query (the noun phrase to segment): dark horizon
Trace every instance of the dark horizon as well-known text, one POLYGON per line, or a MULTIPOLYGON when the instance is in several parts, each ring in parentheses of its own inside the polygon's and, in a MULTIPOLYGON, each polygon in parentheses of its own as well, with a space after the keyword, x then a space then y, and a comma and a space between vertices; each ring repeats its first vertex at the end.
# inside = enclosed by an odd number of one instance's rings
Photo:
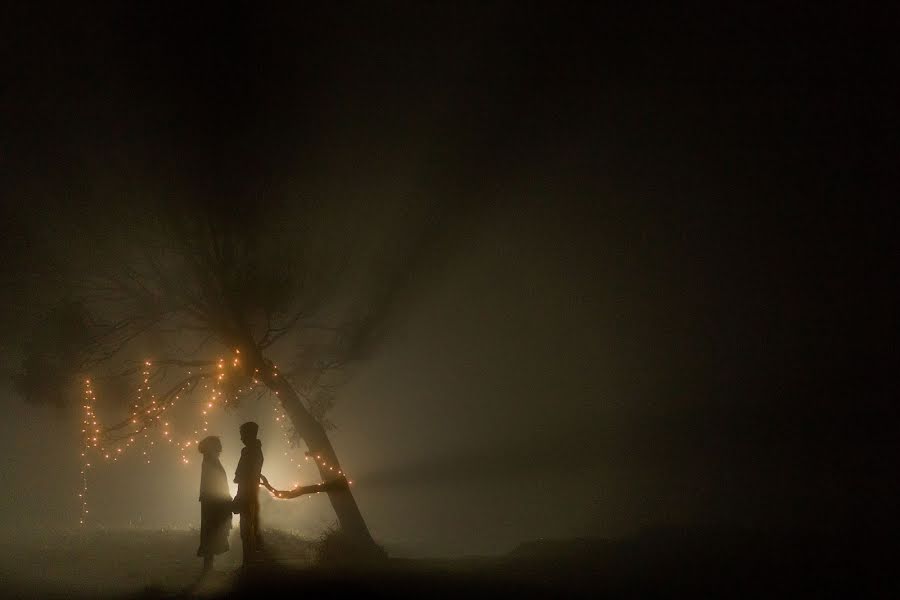
MULTIPOLYGON (((214 215, 259 237, 276 236, 315 248, 325 268, 342 273, 325 313, 377 315, 331 413, 334 446, 356 475, 355 496, 375 537, 424 555, 497 554, 536 538, 625 537, 653 527, 863 531, 896 529, 894 386, 887 376, 895 361, 897 223, 886 195, 892 116, 887 69, 871 60, 891 20, 879 10, 784 7, 606 9, 587 5, 492 2, 463 7, 437 3, 352 4, 312 9, 128 7, 51 10, 12 6, 3 28, 5 86, 0 94, 3 283, 2 350, 7 416, 0 428, 8 493, 0 505, 0 528, 66 528, 78 521, 78 462, 70 457, 78 435, 72 413, 23 403, 10 386, 47 300, 56 293, 50 274, 102 251, 106 229, 138 241, 161 214, 214 215)), ((97 474, 94 525, 116 527, 139 521, 150 527, 187 526, 197 521, 196 472, 174 469, 111 466, 97 474)), ((269 507, 272 525, 314 536, 334 517, 326 502, 269 507)), ((237 418, 269 419, 270 402, 222 420, 228 470, 234 468, 237 418)), ((281 476, 281 433, 263 430, 268 466, 281 476)), ((278 346, 278 361, 296 359, 295 349, 278 346)), ((125 266, 127 256, 100 259, 125 266)))

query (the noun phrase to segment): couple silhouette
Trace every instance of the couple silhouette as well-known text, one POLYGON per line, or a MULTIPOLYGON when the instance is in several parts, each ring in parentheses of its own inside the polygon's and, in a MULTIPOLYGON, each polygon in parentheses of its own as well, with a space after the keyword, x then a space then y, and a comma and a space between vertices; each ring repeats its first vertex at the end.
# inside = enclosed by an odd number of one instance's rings
POLYGON ((212 568, 215 556, 229 551, 228 537, 232 526, 232 514, 240 514, 240 534, 243 553, 242 564, 244 568, 259 560, 263 545, 259 524, 260 505, 258 493, 261 483, 277 498, 286 499, 295 498, 305 494, 349 490, 349 482, 343 476, 313 485, 298 486, 291 490, 276 490, 261 472, 264 459, 258 434, 258 425, 254 422, 245 422, 240 427, 240 439, 244 443, 233 481, 237 484, 237 493, 232 500, 225 471, 219 459, 223 447, 218 436, 209 436, 199 442, 198 449, 203 456, 199 500, 201 504, 201 515, 200 544, 196 555, 204 557, 203 574, 208 573, 212 568))
POLYGON ((240 533, 242 544, 244 568, 259 558, 258 554, 262 549, 262 540, 259 528, 259 504, 258 491, 264 459, 258 434, 258 425, 254 422, 245 422, 240 427, 240 438, 244 444, 233 481, 238 485, 236 496, 232 499, 224 468, 219 459, 222 449, 221 440, 216 436, 209 436, 199 442, 198 449, 203 456, 199 500, 201 504, 201 542, 196 554, 204 559, 203 572, 207 573, 212 569, 214 556, 229 551, 228 539, 234 513, 240 515, 240 533))

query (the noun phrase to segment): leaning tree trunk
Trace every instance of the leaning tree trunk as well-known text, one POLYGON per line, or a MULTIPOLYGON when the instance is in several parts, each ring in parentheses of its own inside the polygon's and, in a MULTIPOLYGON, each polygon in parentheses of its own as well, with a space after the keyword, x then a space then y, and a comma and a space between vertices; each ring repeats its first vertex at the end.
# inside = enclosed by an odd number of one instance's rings
MULTIPOLYGON (((267 368, 260 368, 259 380, 278 395, 284 410, 300 436, 308 446, 310 454, 321 456, 326 464, 316 461, 317 467, 324 482, 340 479, 343 470, 325 431, 320 422, 312 416, 288 381, 276 375, 267 368)), ((345 486, 329 486, 326 493, 337 517, 342 531, 359 549, 372 552, 376 555, 381 553, 375 544, 349 487, 345 486)), ((262 360, 260 364, 272 364, 262 360)))

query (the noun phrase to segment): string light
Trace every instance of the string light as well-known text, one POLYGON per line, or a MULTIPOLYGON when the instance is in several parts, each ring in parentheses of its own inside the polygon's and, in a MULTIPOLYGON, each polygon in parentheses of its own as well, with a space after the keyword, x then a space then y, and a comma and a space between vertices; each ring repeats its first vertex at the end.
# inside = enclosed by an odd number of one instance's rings
MULTIPOLYGON (((179 450, 181 464, 190 464, 186 451, 198 443, 202 432, 208 432, 210 414, 219 402, 224 405, 228 405, 228 399, 219 387, 226 377, 225 358, 215 360, 216 369, 211 373, 203 373, 202 366, 195 375, 193 370, 187 370, 188 378, 177 389, 173 389, 158 398, 152 387, 153 373, 153 363, 148 360, 143 363, 141 385, 137 389, 136 399, 131 405, 131 411, 128 419, 104 430, 95 410, 96 396, 90 379, 85 379, 82 427, 82 464, 80 472, 82 479, 81 490, 78 496, 81 502, 80 524, 84 525, 88 519, 88 472, 93 466, 91 454, 108 461, 117 462, 131 449, 137 447, 136 438, 144 441, 145 445, 141 452, 141 460, 150 465, 149 450, 156 446, 155 441, 148 436, 149 429, 156 426, 161 429, 161 439, 179 450), (182 394, 194 392, 201 380, 208 380, 203 385, 204 395, 208 394, 200 406, 202 426, 198 423, 191 436, 183 442, 178 442, 170 429, 170 421, 161 421, 164 414, 180 400, 182 394)), ((287 427, 288 417, 279 405, 275 405, 275 419, 290 447, 292 436, 287 427)), ((320 454, 315 457, 321 473, 334 472, 343 477, 343 472, 334 465, 328 465, 320 454)), ((253 382, 247 388, 248 393, 259 383, 259 369, 255 368, 250 378, 253 382)), ((236 370, 239 366, 240 349, 236 349, 230 366, 236 370)), ((303 466, 285 452, 291 462, 299 469, 303 466)), ((277 365, 272 365, 271 377, 278 377, 277 365)), ((274 396, 281 398, 278 390, 274 390, 274 396)), ((238 393, 244 393, 244 387, 238 389, 238 393)), ((306 461, 312 455, 307 452, 306 461)))
MULTIPOLYGON (((321 453, 314 454, 308 450, 305 454, 305 462, 309 461, 311 457, 319 468, 320 473, 327 470, 347 480, 348 485, 352 485, 352 482, 337 465, 330 465, 321 453)), ((275 415, 275 420, 282 432, 289 446, 291 442, 291 436, 286 425, 288 419, 287 415, 281 406, 277 402, 273 408, 275 415)), ((289 456, 288 451, 283 454, 288 457, 290 462, 294 463, 293 457, 289 456)), ((328 482, 323 480, 311 486, 324 485, 328 482)), ((303 463, 297 463, 295 466, 299 469, 303 467, 303 463)), ((278 495, 270 491, 271 496, 281 499, 278 495)), ((296 482, 292 490, 300 486, 296 482)), ((316 494, 321 493, 316 490, 316 494)))
MULTIPOLYGON (((185 382, 175 393, 170 403, 161 406, 151 388, 151 376, 152 362, 144 361, 142 373, 142 384, 137 390, 137 400, 132 403, 130 417, 123 424, 112 426, 104 431, 95 410, 96 396, 90 379, 85 379, 84 402, 84 414, 82 422, 82 465, 80 473, 82 477, 82 489, 78 495, 81 501, 81 515, 78 522, 83 525, 87 521, 88 509, 88 470, 92 465, 88 456, 91 451, 101 458, 117 462, 134 446, 137 434, 143 432, 143 439, 147 440, 148 436, 145 430, 158 424, 164 413, 180 399, 179 392, 189 389, 191 382, 185 382)), ((163 437, 171 442, 172 438, 169 431, 169 422, 163 422, 163 437)), ((142 460, 146 459, 147 464, 151 463, 145 448, 142 452, 142 460)), ((155 441, 149 440, 149 445, 153 446, 155 441)))
POLYGON ((100 432, 93 409, 94 395, 90 379, 85 379, 84 406, 85 411, 82 424, 82 435, 83 450, 80 455, 83 459, 80 473, 82 482, 81 490, 78 495, 81 501, 81 511, 79 522, 82 526, 86 523, 88 512, 88 486, 87 471, 90 467, 90 463, 87 457, 89 451, 98 445, 98 436, 93 434, 100 432))

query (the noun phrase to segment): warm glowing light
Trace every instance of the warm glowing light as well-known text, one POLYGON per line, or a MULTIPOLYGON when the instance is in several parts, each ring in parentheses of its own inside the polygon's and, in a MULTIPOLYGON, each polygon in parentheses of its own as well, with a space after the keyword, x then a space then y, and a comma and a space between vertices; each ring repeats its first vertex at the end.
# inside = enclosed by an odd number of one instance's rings
MULTIPOLYGON (((179 392, 190 393, 205 379, 210 383, 203 383, 202 388, 211 390, 212 394, 206 401, 204 409, 212 409, 216 398, 224 396, 224 392, 218 389, 218 384, 224 377, 224 372, 203 374, 203 368, 191 383, 187 383, 158 398, 151 390, 150 381, 155 374, 151 372, 152 361, 147 360, 142 374, 143 384, 137 390, 137 398, 131 405, 130 419, 125 420, 123 424, 104 429, 93 409, 96 398, 90 379, 85 379, 82 430, 82 446, 80 454, 83 461, 82 474, 82 488, 78 494, 82 504, 80 524, 87 523, 88 507, 87 500, 88 492, 87 469, 92 467, 88 453, 92 450, 98 456, 117 462, 134 446, 136 434, 143 433, 143 439, 149 442, 141 451, 142 460, 147 464, 151 463, 148 452, 156 443, 148 437, 148 429, 159 425, 165 441, 172 446, 182 448, 179 459, 184 466, 192 463, 183 453, 192 443, 197 445, 202 434, 200 426, 193 430, 194 438, 182 443, 176 442, 169 421, 161 422, 162 413, 171 408, 180 397, 179 392)), ((287 425, 288 415, 275 405, 275 421, 281 429, 287 444, 292 445, 290 429, 287 425)), ((343 471, 335 465, 329 465, 320 454, 315 455, 320 472, 324 473, 325 469, 343 475, 343 471)), ((202 410, 202 432, 208 432, 207 410, 202 410)), ((290 463, 299 469, 302 465, 285 451, 290 463)), ((220 370, 224 367, 224 358, 219 358, 215 363, 220 370)), ((233 357, 232 364, 236 367, 239 363, 238 357, 233 357)), ((259 384, 258 378, 252 377, 253 384, 259 384)), ((303 461, 308 461, 311 456, 308 452, 303 461)), ((235 348, 235 355, 240 354, 240 350, 235 348)), ((244 393, 243 388, 238 388, 238 393, 244 393)), ((294 488, 299 487, 300 483, 294 482, 294 488)), ((278 373, 273 370, 272 376, 277 377, 278 373)), ((280 390, 273 390, 277 397, 280 390)), ((188 375, 192 375, 193 371, 187 370, 188 375)), ((229 404, 226 397, 223 404, 229 404)), ((257 367, 253 373, 260 372, 257 367)), ((248 391, 254 389, 251 385, 248 391)))

